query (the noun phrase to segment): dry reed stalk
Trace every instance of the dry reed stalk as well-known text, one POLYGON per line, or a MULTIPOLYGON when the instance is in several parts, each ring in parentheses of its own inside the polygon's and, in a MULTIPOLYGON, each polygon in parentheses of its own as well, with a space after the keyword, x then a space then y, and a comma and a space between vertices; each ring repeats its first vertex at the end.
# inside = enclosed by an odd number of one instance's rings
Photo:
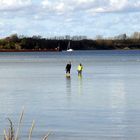
POLYGON ((20 129, 23 117, 24 113, 24 107, 21 113, 18 125, 16 133, 15 140, 18 140, 20 129))
POLYGON ((32 133, 35 125, 35 121, 33 120, 31 127, 29 131, 29 140, 31 140, 32 133))
POLYGON ((8 140, 8 137, 6 133, 6 130, 4 128, 4 140, 8 140))
POLYGON ((8 130, 8 135, 5 128, 4 130, 4 139, 7 140, 14 140, 14 129, 12 121, 8 118, 9 123, 10 121, 10 126, 8 130))
POLYGON ((14 140, 14 127, 12 122, 8 117, 9 122, 10 122, 9 135, 9 140, 14 140))
POLYGON ((48 135, 47 133, 43 139, 44 140, 48 140, 49 134, 50 136, 51 132, 48 132, 48 135))

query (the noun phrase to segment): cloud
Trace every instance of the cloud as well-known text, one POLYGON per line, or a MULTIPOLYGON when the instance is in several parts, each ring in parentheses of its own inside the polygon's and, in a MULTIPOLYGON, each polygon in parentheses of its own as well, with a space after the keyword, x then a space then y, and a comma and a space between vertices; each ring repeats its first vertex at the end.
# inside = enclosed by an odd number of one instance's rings
POLYGON ((1 11, 0 18, 1 18, 0 25, 0 34, 4 34, 4 29, 7 35, 12 33, 16 31, 20 34, 29 34, 29 35, 37 33, 41 35, 51 34, 56 35, 62 34, 60 35, 69 34, 73 35, 76 34, 90 35, 99 34, 106 34, 106 35, 119 33, 124 30, 124 32, 129 32, 133 30, 139 30, 140 14, 139 15, 140 9, 140 0, 0 0, 0 13, 1 11))
POLYGON ((70 0, 72 1, 60 0, 62 1, 43 0, 42 2, 42 6, 45 8, 49 8, 47 9, 52 10, 56 12, 57 12, 61 11, 65 13, 71 12, 75 12, 84 11, 82 12, 91 11, 93 13, 100 13, 109 12, 125 12, 135 10, 139 10, 140 12, 140 2, 137 0, 134 1, 130 0, 70 0))
POLYGON ((49 15, 54 16, 64 16, 69 18, 74 17, 80 14, 82 15, 80 16, 89 16, 89 15, 93 16, 97 14, 104 13, 109 13, 128 12, 136 12, 140 11, 140 1, 138 0, 93 0, 39 0, 36 3, 37 0, 0 0, 0 11, 3 12, 3 15, 6 14, 5 12, 8 12, 7 16, 8 15, 10 11, 11 12, 15 13, 15 15, 31 15, 36 19, 41 19, 48 17, 49 15))
POLYGON ((130 0, 132 1, 128 0, 109 0, 108 2, 104 0, 103 1, 104 2, 103 4, 99 4, 98 6, 94 8, 88 9, 88 12, 93 14, 98 13, 122 13, 126 12, 124 13, 129 12, 140 12, 140 2, 138 0, 134 1, 130 0))
POLYGON ((31 4, 31 0, 0 0, 0 11, 5 11, 10 10, 11 11, 16 9, 17 10, 25 7, 31 4))

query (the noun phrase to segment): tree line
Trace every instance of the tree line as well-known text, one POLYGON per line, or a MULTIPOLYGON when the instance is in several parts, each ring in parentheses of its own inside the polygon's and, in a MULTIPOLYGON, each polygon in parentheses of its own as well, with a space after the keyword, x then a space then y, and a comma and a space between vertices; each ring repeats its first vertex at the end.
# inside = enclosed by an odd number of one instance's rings
POLYGON ((140 39, 98 39, 94 40, 90 39, 77 40, 59 39, 60 40, 55 39, 51 39, 43 38, 39 36, 26 37, 24 36, 19 36, 16 34, 15 34, 8 37, 1 39, 0 40, 0 51, 59 51, 66 50, 69 42, 72 49, 77 50, 107 50, 126 49, 140 49, 140 39))

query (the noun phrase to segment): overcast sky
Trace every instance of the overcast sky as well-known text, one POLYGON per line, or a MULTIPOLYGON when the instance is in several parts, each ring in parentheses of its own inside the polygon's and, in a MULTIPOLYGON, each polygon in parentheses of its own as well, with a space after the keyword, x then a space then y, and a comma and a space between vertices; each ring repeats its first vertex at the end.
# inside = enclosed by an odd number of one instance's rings
POLYGON ((36 35, 40 35, 44 37, 50 36, 77 35, 85 35, 89 37, 94 37, 97 35, 102 35, 105 37, 109 37, 124 33, 131 35, 133 32, 140 31, 140 0, 0 0, 0 37, 4 37, 16 33, 19 35, 25 35, 29 36, 36 35))

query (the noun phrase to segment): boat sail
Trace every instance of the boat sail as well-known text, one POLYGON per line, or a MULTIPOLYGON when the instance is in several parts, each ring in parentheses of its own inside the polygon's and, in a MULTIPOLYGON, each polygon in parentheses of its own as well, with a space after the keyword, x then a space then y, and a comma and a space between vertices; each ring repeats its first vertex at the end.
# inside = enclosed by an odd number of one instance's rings
POLYGON ((72 52, 73 50, 70 46, 70 40, 67 47, 67 51, 69 52, 72 52))

